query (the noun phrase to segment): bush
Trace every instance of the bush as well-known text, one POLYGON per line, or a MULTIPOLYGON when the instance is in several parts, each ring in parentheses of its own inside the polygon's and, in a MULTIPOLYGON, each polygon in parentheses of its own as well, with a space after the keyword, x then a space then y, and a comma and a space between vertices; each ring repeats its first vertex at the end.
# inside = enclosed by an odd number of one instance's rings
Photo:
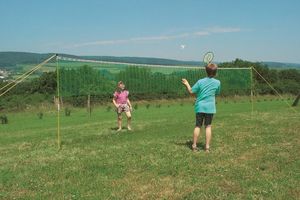
POLYGON ((40 111, 37 115, 39 119, 42 119, 43 117, 43 113, 41 112, 40 111))
POLYGON ((71 115, 71 111, 67 106, 65 109, 65 116, 70 116, 71 115))
POLYGON ((6 115, 2 115, 1 117, 0 115, 1 124, 8 124, 8 119, 6 115))
POLYGON ((110 112, 112 108, 111 106, 108 106, 106 109, 107 112, 110 112))

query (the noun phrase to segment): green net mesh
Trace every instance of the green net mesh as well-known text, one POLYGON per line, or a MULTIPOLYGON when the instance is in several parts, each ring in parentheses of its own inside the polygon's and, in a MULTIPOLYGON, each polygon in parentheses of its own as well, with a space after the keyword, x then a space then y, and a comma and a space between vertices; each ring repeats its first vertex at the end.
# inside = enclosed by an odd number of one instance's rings
MULTIPOLYGON (((110 98, 115 90, 118 81, 123 81, 130 93, 131 98, 138 99, 181 98, 189 96, 181 82, 181 78, 185 78, 190 82, 191 86, 196 83, 199 79, 206 77, 205 69, 193 67, 165 66, 157 66, 133 64, 99 63, 83 62, 59 60, 59 68, 60 96, 64 97, 73 96, 94 95, 104 98, 110 98)), ((246 68, 236 69, 224 69, 220 68, 215 78, 221 81, 221 95, 250 95, 251 87, 251 70, 246 68)))

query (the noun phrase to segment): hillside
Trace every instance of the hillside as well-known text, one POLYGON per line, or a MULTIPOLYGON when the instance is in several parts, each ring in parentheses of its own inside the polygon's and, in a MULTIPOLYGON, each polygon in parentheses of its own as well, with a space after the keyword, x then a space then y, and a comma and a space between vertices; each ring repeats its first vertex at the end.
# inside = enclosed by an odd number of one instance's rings
POLYGON ((14 67, 18 64, 29 64, 38 63, 43 60, 44 60, 50 56, 50 54, 39 54, 35 53, 19 52, 0 52, 0 68, 9 68, 14 67))
MULTIPOLYGON (((193 66, 198 65, 202 65, 202 62, 192 61, 183 61, 168 59, 159 58, 141 57, 125 57, 103 56, 80 56, 65 54, 61 54, 59 55, 75 58, 89 59, 106 61, 117 62, 135 63, 144 64, 151 64, 174 65, 191 65, 193 66)), ((20 52, 0 52, 0 68, 4 68, 9 69, 16 67, 17 64, 32 64, 39 63, 46 59, 55 53, 40 54, 36 53, 20 52)))
POLYGON ((265 64, 270 68, 277 68, 288 69, 292 68, 296 69, 300 69, 300 64, 296 63, 291 63, 275 62, 263 62, 263 64, 265 64))
MULTIPOLYGON (((144 64, 150 64, 173 65, 185 65, 196 66, 203 65, 203 61, 183 61, 171 59, 156 58, 146 57, 126 57, 104 56, 80 56, 65 54, 59 54, 61 55, 76 58, 89 59, 106 61, 117 62, 137 63, 144 64)), ((41 54, 37 53, 21 52, 0 52, 0 69, 12 69, 19 64, 36 64, 41 62, 49 57, 55 53, 49 53, 41 54)), ((271 62, 261 62, 271 68, 283 68, 281 69, 293 68, 300 69, 300 64, 293 63, 271 62)))

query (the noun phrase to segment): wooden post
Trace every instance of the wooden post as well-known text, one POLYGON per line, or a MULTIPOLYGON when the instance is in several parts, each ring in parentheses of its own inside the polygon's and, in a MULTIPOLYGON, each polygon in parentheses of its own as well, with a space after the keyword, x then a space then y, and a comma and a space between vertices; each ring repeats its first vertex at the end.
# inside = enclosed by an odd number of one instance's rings
POLYGON ((300 93, 299 93, 292 105, 293 107, 294 105, 294 107, 298 105, 300 98, 300 93))
POLYGON ((63 104, 62 97, 58 98, 60 97, 54 96, 53 100, 54 98, 53 102, 54 100, 54 106, 57 108, 59 105, 60 107, 61 108, 63 104))
POLYGON ((60 98, 60 103, 62 109, 63 107, 63 100, 61 96, 60 98))
POLYGON ((91 108, 90 97, 90 93, 88 96, 87 104, 87 108, 90 116, 91 116, 91 108))
POLYGON ((56 96, 53 96, 53 101, 55 108, 57 105, 57 100, 56 96))

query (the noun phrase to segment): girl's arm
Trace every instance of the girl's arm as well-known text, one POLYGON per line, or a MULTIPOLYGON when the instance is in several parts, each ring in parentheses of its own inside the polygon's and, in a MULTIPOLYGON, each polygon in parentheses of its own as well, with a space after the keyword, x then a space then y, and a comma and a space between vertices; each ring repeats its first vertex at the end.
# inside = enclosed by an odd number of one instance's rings
POLYGON ((186 79, 182 79, 182 82, 185 86, 188 92, 191 96, 195 96, 195 95, 192 91, 192 89, 190 85, 186 79))
POLYGON ((116 102, 114 98, 113 99, 112 101, 116 108, 120 107, 119 106, 116 102))
POLYGON ((129 99, 127 99, 127 103, 131 110, 132 106, 131 103, 129 99))

